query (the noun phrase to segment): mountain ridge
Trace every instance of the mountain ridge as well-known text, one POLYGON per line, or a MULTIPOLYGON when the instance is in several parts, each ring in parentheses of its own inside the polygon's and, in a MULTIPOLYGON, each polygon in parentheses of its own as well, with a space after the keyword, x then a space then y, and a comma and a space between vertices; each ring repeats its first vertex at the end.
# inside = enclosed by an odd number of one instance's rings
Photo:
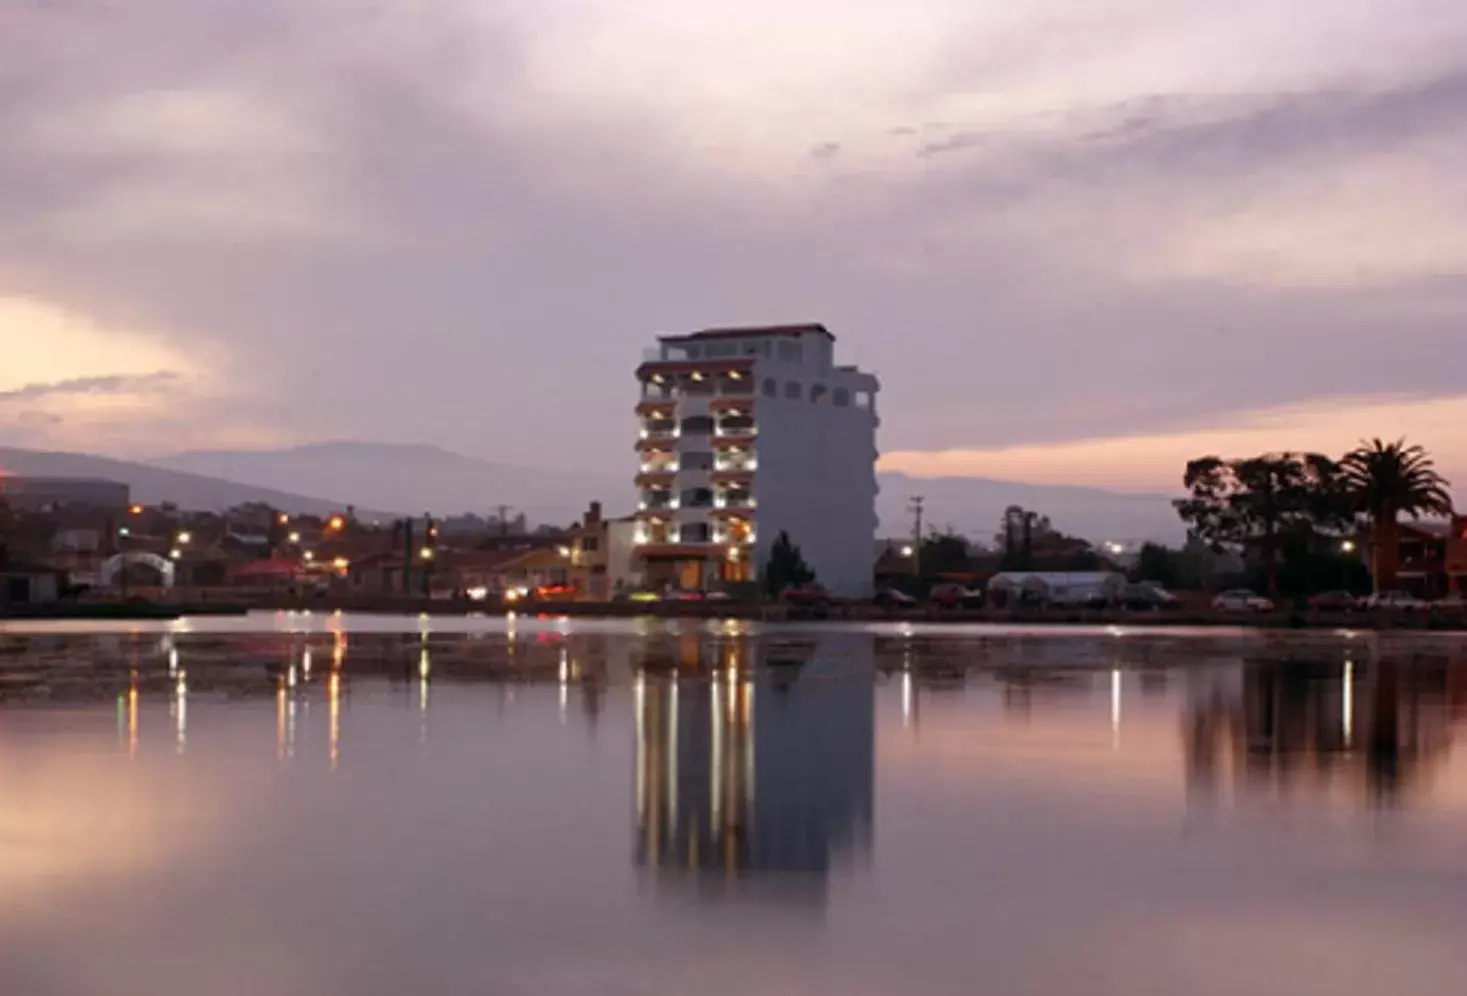
MULTIPOLYGON (((184 451, 141 461, 126 461, 104 456, 0 448, 0 469, 37 475, 110 477, 132 485, 137 500, 149 503, 170 500, 188 507, 215 509, 246 501, 266 501, 292 512, 322 514, 352 504, 367 515, 496 513, 500 504, 537 522, 564 524, 577 520, 591 501, 602 501, 608 515, 630 512, 634 498, 630 475, 532 468, 480 459, 427 444, 390 444, 342 440, 278 449, 184 451)), ((979 477, 918 478, 894 472, 879 473, 878 509, 884 535, 906 535, 913 526, 907 507, 913 494, 925 497, 925 522, 938 529, 951 528, 985 542, 996 532, 1004 509, 1016 504, 1048 515, 1058 529, 1096 541, 1180 541, 1184 532, 1166 495, 1115 492, 1084 485, 1041 485, 979 477)))

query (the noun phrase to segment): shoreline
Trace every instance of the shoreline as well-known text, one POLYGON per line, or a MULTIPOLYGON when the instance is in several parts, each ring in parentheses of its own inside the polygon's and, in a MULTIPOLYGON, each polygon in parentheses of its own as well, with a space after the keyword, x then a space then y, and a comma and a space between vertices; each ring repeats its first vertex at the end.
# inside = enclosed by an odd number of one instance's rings
POLYGON ((1142 612, 1123 610, 951 610, 926 607, 895 611, 864 603, 836 604, 824 609, 752 602, 710 601, 628 602, 526 602, 515 604, 436 599, 324 597, 241 601, 211 600, 168 602, 65 602, 26 607, 0 614, 0 621, 111 621, 128 620, 171 621, 187 617, 243 616, 252 612, 336 612, 365 615, 420 615, 450 617, 525 615, 579 618, 662 618, 729 619, 772 622, 917 622, 928 624, 1076 625, 1219 628, 1244 626, 1262 629, 1395 630, 1467 634, 1467 616, 1423 613, 1290 611, 1256 614, 1176 611, 1142 612))

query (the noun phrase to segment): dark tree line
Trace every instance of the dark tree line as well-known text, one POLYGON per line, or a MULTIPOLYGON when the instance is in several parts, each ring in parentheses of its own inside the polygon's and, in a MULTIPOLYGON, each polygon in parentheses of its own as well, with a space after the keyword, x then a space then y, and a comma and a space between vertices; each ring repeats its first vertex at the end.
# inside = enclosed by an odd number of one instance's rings
POLYGON ((1444 481, 1423 449, 1400 440, 1389 444, 1378 439, 1362 444, 1339 460, 1317 453, 1275 453, 1233 460, 1210 456, 1189 462, 1183 479, 1190 496, 1174 504, 1193 536, 1214 550, 1237 552, 1261 566, 1270 595, 1279 593, 1281 553, 1292 551, 1293 559, 1337 553, 1344 538, 1365 525, 1371 530, 1373 575, 1377 591, 1395 586, 1399 515, 1450 514, 1452 506, 1444 481))

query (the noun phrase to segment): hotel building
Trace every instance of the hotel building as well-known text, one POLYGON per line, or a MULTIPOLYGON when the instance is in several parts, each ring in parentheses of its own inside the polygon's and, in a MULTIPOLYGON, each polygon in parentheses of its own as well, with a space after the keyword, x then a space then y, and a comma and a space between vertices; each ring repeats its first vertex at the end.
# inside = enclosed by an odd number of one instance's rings
POLYGON ((778 533, 787 532, 821 583, 835 595, 859 597, 871 591, 873 540, 876 528, 876 376, 834 362, 835 337, 821 324, 722 329, 661 338, 639 367, 638 505, 635 553, 648 586, 700 589, 758 581, 778 533))

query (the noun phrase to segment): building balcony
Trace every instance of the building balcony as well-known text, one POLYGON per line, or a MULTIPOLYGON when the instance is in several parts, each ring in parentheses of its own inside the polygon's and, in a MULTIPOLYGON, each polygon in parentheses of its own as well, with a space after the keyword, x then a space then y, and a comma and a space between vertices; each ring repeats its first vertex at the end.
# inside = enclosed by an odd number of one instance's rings
POLYGON ((671 419, 675 411, 675 401, 670 396, 666 399, 644 399, 636 405, 636 414, 646 419, 658 418, 671 419))
POLYGON ((747 490, 739 490, 729 489, 715 493, 712 506, 714 510, 735 512, 756 509, 758 505, 757 497, 747 490))
POLYGON ((678 428, 680 436, 706 436, 715 434, 716 426, 714 420, 707 416, 692 416, 682 420, 678 428))
POLYGON ((722 437, 752 437, 757 435, 758 428, 752 415, 726 415, 716 420, 715 435, 722 437))
POLYGON ((660 436, 640 435, 633 445, 635 449, 644 454, 662 453, 672 457, 676 446, 677 440, 676 434, 670 437, 660 436))
POLYGON ((639 474, 634 483, 645 492, 664 491, 670 488, 675 481, 676 474, 672 472, 652 472, 639 474))

